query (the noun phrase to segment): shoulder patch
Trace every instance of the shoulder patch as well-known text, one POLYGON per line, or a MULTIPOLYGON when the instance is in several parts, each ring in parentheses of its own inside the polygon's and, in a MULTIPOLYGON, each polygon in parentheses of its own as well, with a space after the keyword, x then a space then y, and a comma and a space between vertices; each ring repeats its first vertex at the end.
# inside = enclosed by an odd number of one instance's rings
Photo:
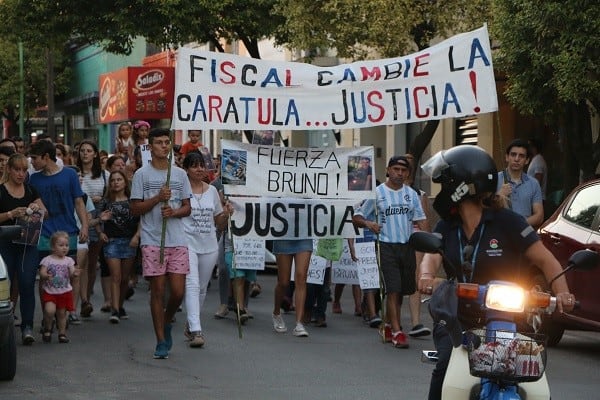
POLYGON ((534 231, 533 227, 529 225, 522 231, 521 230, 521 235, 522 237, 526 237, 534 231))

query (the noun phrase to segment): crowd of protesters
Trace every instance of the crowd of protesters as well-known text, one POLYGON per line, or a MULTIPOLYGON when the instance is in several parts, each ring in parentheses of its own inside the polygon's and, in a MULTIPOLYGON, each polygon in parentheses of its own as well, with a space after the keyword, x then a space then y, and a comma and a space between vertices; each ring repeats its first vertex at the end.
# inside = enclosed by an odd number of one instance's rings
MULTIPOLYGON (((10 270, 12 303, 19 304, 18 321, 24 346, 36 342, 34 331, 36 279, 39 275, 38 292, 43 316, 40 331, 44 342, 50 342, 56 329, 59 343, 68 343, 67 324, 78 324, 101 311, 113 325, 129 317, 124 304, 133 295, 139 274, 149 282, 150 309, 156 340, 154 358, 167 359, 173 345, 172 320, 184 302, 187 316, 184 331, 191 347, 202 347, 205 343, 201 314, 211 278, 216 271, 219 276, 220 307, 213 317, 221 319, 233 310, 240 325, 253 318, 248 308, 248 298, 261 290, 256 281, 256 271, 235 269, 232 238, 227 234, 227 223, 234 209, 225 199, 219 175, 220 160, 213 160, 200 141, 201 131, 188 131, 188 141, 181 146, 174 144, 169 129, 154 129, 145 121, 119 124, 114 154, 110 155, 90 139, 72 145, 54 144, 47 135, 40 135, 28 148, 20 138, 0 140, 0 225, 13 225, 27 220, 24 240, 0 240, 0 252, 10 270), (91 299, 99 269, 102 305, 95 309, 91 299), (148 145, 151 160, 143 166, 141 145, 148 145)), ((356 207, 353 224, 364 229, 364 236, 357 242, 378 240, 382 278, 386 291, 383 305, 377 290, 362 290, 353 284, 354 314, 362 317, 366 325, 380 330, 383 340, 399 348, 408 348, 408 337, 430 336, 431 332, 420 320, 420 299, 416 279, 422 254, 416 253, 406 244, 413 230, 430 230, 427 195, 414 186, 414 156, 392 156, 386 168, 386 181, 376 186, 376 200, 366 200, 356 207), (409 299, 412 329, 405 331, 401 324, 400 310, 405 296, 409 299), (403 207, 407 212, 385 212, 390 207, 403 207)), ((343 285, 336 285, 333 297, 330 290, 330 270, 322 285, 307 284, 307 274, 313 249, 313 240, 284 240, 272 241, 278 267, 272 316, 273 330, 278 333, 288 332, 282 311, 295 311, 293 336, 309 337, 308 326, 325 327, 327 298, 332 301, 332 313, 342 313, 340 301, 343 285), (292 263, 295 277, 291 281, 292 263)), ((528 142, 516 140, 506 150, 507 167, 498 178, 498 194, 513 201, 506 204, 514 209, 520 182, 529 182, 537 195, 526 205, 535 212, 521 213, 526 218, 543 214, 540 187, 536 179, 525 180, 524 167, 530 159, 528 142)), ((350 250, 355 261, 353 240, 349 240, 350 250)), ((369 182, 360 184, 369 188, 372 172, 367 172, 369 182)))
MULTIPOLYGON (((112 156, 91 140, 84 140, 71 146, 53 143, 47 135, 41 135, 27 148, 21 139, 4 139, 0 144, 0 171, 3 175, 0 195, 9 198, 0 205, 0 224, 9 225, 33 210, 44 216, 37 246, 7 241, 0 243, 0 252, 10 267, 13 304, 21 295, 19 321, 24 346, 36 341, 33 330, 36 274, 41 278, 38 290, 43 318, 40 331, 44 342, 50 342, 56 329, 59 343, 68 343, 66 324, 79 324, 104 312, 112 325, 130 317, 125 309, 125 300, 134 294, 139 274, 149 282, 150 309, 156 340, 154 358, 167 359, 172 346, 172 320, 183 302, 187 316, 184 332, 190 347, 202 347, 205 342, 200 316, 211 278, 215 272, 219 275, 220 306, 213 317, 222 319, 233 309, 239 324, 244 324, 253 317, 248 308, 248 298, 260 292, 255 271, 237 269, 233 264, 233 248, 226 224, 234 209, 225 201, 217 160, 207 160, 205 149, 200 141, 201 131, 188 131, 188 142, 180 146, 173 144, 169 129, 154 129, 145 121, 120 123, 112 156), (100 271, 102 304, 91 304, 98 271, 100 271), (148 145, 151 156, 149 164, 142 165, 141 145, 148 145), (175 150, 175 163, 170 160, 171 149, 175 150)), ((277 240, 273 247, 279 265, 272 318, 274 332, 281 333, 288 331, 281 311, 295 311, 293 336, 308 337, 308 325, 326 328, 325 313, 327 298, 334 301, 333 313, 341 313, 340 298, 342 286, 335 290, 335 299, 330 298, 330 277, 320 287, 306 284, 308 266, 312 251, 312 240, 277 240), (290 281, 293 261, 295 268, 294 282, 290 281)), ((396 347, 408 347, 407 340, 399 323, 402 297, 415 292, 415 267, 414 252, 402 250, 403 258, 388 260, 396 266, 383 274, 387 285, 396 289, 388 293, 386 324, 382 323, 376 291, 361 291, 358 286, 353 286, 354 314, 363 318, 366 325, 382 329, 383 336, 396 347), (406 263, 408 270, 397 269, 406 263), (405 276, 413 277, 409 284, 405 276)), ((401 221, 405 235, 392 239, 404 244, 414 225, 429 230, 418 195, 409 185, 413 167, 407 157, 394 157, 389 163, 387 173, 390 178, 378 187, 385 192, 402 190, 400 195, 411 194, 411 218, 401 221)), ((367 219, 374 205, 366 203, 359 207, 357 224, 379 234, 379 222, 367 219)), ((408 336, 423 336, 431 332, 418 321, 418 311, 408 336)))

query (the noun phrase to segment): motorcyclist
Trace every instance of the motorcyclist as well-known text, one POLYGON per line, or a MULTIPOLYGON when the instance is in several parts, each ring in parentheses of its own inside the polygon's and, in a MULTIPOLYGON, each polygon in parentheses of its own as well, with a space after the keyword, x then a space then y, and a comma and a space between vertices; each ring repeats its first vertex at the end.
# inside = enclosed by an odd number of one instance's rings
MULTIPOLYGON (((561 265, 543 245, 535 231, 522 216, 504 207, 503 200, 495 194, 498 174, 493 159, 481 148, 471 145, 461 145, 437 153, 422 166, 425 173, 432 177, 433 182, 441 184, 441 190, 432 205, 441 218, 433 231, 442 235, 443 250, 450 263, 444 263, 440 254, 426 254, 421 264, 418 287, 423 294, 431 294, 441 280, 436 278, 438 270, 442 263, 448 278, 456 277, 458 281, 485 284, 492 280, 504 280, 524 283, 525 274, 521 267, 533 263, 542 271, 548 282, 562 271, 561 265), (460 266, 456 272, 451 265, 460 266)), ((429 394, 429 400, 441 398, 443 382, 453 346, 450 333, 445 325, 435 323, 433 337, 439 359, 432 373, 429 394)), ((458 318, 463 328, 470 328, 484 325, 481 312, 464 300, 458 299, 458 318)), ((572 310, 575 303, 575 297, 569 291, 566 279, 562 277, 552 283, 552 290, 556 294, 559 312, 572 310)))

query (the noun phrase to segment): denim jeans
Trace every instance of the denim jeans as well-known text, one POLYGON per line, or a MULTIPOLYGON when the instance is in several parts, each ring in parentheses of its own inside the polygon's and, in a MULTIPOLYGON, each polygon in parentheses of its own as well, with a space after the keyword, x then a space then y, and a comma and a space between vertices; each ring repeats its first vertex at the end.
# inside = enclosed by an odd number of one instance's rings
POLYGON ((26 327, 33 328, 34 313, 35 305, 35 289, 36 277, 39 265, 39 257, 37 247, 19 244, 15 244, 10 241, 0 240, 0 253, 7 267, 9 276, 12 281, 17 276, 20 298, 21 328, 22 332, 26 327))

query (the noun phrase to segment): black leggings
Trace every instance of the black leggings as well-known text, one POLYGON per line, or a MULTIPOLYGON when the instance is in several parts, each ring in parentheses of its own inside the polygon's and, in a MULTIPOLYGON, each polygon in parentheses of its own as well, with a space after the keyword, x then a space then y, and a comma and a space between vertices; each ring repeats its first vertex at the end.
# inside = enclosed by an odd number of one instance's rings
POLYGON ((428 399, 431 400, 440 400, 441 398, 443 383, 453 348, 450 336, 447 331, 446 327, 437 323, 434 323, 433 336, 434 344, 438 354, 438 361, 432 373, 428 399))

